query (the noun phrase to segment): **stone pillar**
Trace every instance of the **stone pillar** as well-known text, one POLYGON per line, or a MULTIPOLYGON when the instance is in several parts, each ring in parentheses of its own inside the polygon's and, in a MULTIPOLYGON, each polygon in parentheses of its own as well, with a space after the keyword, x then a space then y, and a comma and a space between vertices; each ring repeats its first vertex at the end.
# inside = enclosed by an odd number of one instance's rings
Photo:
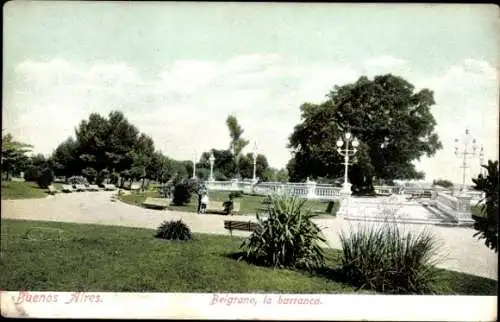
POLYGON ((340 206, 338 211, 337 212, 337 216, 348 216, 350 211, 351 209, 352 211, 351 198, 351 184, 349 183, 344 183, 342 188, 339 193, 340 197, 340 206))
POLYGON ((460 194, 456 196, 457 200, 457 209, 455 210, 457 214, 457 218, 460 223, 473 223, 474 221, 472 218, 471 208, 470 204, 471 200, 471 196, 464 194, 460 194))
POLYGON ((307 198, 310 199, 315 199, 316 197, 316 182, 314 181, 309 181, 309 179, 308 178, 306 182, 307 194, 307 198))
POLYGON ((239 183, 238 179, 232 179, 231 182, 231 190, 235 190, 234 191, 238 190, 238 181, 239 183))

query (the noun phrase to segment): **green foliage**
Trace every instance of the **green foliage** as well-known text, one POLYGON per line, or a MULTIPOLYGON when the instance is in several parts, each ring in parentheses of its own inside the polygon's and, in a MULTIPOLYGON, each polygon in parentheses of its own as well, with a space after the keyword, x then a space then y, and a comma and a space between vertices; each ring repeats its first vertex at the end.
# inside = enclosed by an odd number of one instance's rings
MULTIPOLYGON (((253 178, 253 157, 252 153, 248 153, 245 155, 240 156, 239 163, 240 173, 243 178, 253 178)), ((256 178, 263 178, 268 170, 269 172, 269 165, 266 157, 261 154, 257 154, 256 161, 256 178)))
POLYGON ((438 179, 440 180, 433 180, 433 185, 436 186, 440 186, 446 188, 451 188, 453 187, 453 183, 451 181, 442 179, 438 179))
POLYGON ((156 233, 156 237, 169 240, 181 240, 183 241, 192 239, 192 235, 190 230, 188 226, 181 220, 175 221, 164 221, 158 228, 156 233))
POLYGON ((234 201, 231 199, 223 202, 224 211, 222 212, 227 215, 231 214, 234 208, 234 201))
POLYGON ((498 193, 499 189, 499 162, 489 160, 487 165, 482 165, 482 167, 486 169, 488 173, 486 177, 481 174, 475 179, 471 180, 474 182, 476 190, 482 190, 485 194, 484 203, 481 207, 482 216, 472 215, 474 222, 474 229, 478 231, 474 235, 474 237, 479 236, 479 239, 485 239, 485 245, 496 252, 498 252, 498 221, 499 211, 498 207, 499 197, 498 193))
POLYGON ((2 135, 1 167, 2 175, 9 179, 9 176, 20 173, 22 171, 26 168, 28 162, 28 158, 26 155, 27 152, 31 151, 32 146, 21 142, 15 141, 11 134, 2 135))
POLYGON ((236 166, 236 172, 239 176, 239 162, 241 151, 248 145, 249 141, 242 138, 242 135, 244 131, 237 121, 236 117, 232 115, 229 115, 226 120, 226 124, 227 124, 231 140, 230 143, 230 149, 233 155, 236 166))
POLYGON ((304 211, 303 207, 306 201, 305 199, 300 199, 294 196, 284 195, 272 195, 270 199, 267 212, 267 219, 257 213, 257 218, 260 228, 254 231, 248 239, 244 241, 241 247, 243 251, 242 257, 249 261, 277 268, 289 267, 290 268, 303 268, 310 269, 323 266, 325 259, 323 250, 319 244, 327 240, 321 235, 320 228, 311 220, 316 216, 309 211, 304 211))
POLYGON ((40 188, 45 189, 54 181, 54 175, 53 170, 48 167, 44 167, 46 168, 41 169, 39 176, 35 179, 37 183, 40 188))
POLYGON ((191 191, 190 186, 186 183, 180 183, 176 185, 175 186, 173 194, 173 200, 174 205, 179 206, 185 205, 189 203, 191 198, 191 191))
POLYGON ((343 253, 341 265, 341 270, 345 278, 352 284, 360 288, 367 288, 386 293, 407 294, 426 294, 433 291, 433 285, 435 281, 437 272, 433 267, 437 262, 438 247, 436 238, 433 234, 425 230, 419 233, 409 232, 405 234, 395 223, 386 222, 381 224, 374 224, 362 223, 357 228, 351 227, 350 232, 341 231, 340 238, 343 253))
POLYGON ((231 191, 229 194, 229 199, 232 200, 235 198, 241 198, 243 196, 243 192, 241 191, 231 191))
POLYGON ((418 172, 412 162, 424 155, 431 156, 442 146, 435 131, 436 122, 431 112, 431 106, 435 104, 432 91, 425 89, 416 92, 414 86, 402 78, 388 74, 374 77, 373 81, 364 76, 360 78, 354 83, 335 87, 329 94, 327 100, 320 104, 305 103, 301 107, 301 122, 295 128, 289 139, 289 146, 293 151, 293 157, 287 166, 292 181, 300 181, 308 177, 322 177, 337 178, 343 175, 343 157, 337 152, 334 144, 348 129, 359 140, 360 144, 349 173, 349 179, 353 186, 361 189, 372 186, 372 178, 391 179, 418 179, 423 176, 423 172, 418 172))
POLYGON ((215 158, 214 165, 214 176, 216 180, 224 181, 234 177, 236 173, 236 163, 231 151, 227 150, 220 150, 212 149, 211 151, 202 153, 198 166, 210 170, 210 164, 209 159, 212 152, 215 158))
POLYGON ((96 181, 98 173, 97 172, 94 168, 90 167, 88 167, 83 170, 82 171, 82 175, 86 178, 88 182, 92 184, 93 183, 96 181))
POLYGON ((38 166, 32 165, 30 165, 25 169, 24 176, 25 181, 31 181, 35 182, 40 175, 40 169, 38 166))

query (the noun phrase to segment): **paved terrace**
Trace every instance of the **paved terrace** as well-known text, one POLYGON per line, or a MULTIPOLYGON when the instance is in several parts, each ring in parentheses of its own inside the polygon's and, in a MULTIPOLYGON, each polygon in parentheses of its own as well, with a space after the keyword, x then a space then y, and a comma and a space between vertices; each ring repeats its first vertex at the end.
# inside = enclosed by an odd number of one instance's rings
MULTIPOLYGON (((110 201, 112 192, 104 192, 83 192, 67 194, 60 194, 42 199, 2 200, 1 205, 1 218, 68 222, 137 227, 156 229, 163 220, 181 219, 188 224, 193 232, 226 235, 230 234, 223 228, 223 221, 228 219, 228 216, 207 214, 203 215, 173 211, 162 211, 142 208, 117 201, 110 201)), ((473 238, 474 230, 470 228, 461 227, 414 224, 405 224, 404 229, 418 231, 425 228, 433 231, 442 243, 441 249, 444 260, 438 267, 454 270, 498 280, 498 259, 497 254, 486 247, 483 242, 473 238)), ((337 233, 343 229, 348 229, 350 225, 364 224, 363 222, 346 220, 339 218, 321 219, 314 220, 323 228, 323 232, 331 248, 341 248, 337 233)), ((255 216, 231 216, 235 220, 250 220, 255 221, 255 216)), ((248 232, 233 232, 233 235, 248 236, 248 232)))

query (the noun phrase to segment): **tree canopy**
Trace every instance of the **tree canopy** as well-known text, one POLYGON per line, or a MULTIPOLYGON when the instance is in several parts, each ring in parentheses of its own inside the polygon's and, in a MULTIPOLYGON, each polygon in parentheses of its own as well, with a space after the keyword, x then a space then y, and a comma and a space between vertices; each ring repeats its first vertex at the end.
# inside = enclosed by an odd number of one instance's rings
POLYGON ((227 124, 231 140, 230 141, 230 149, 233 154, 236 166, 236 174, 240 175, 239 162, 240 155, 242 150, 248 145, 249 141, 242 138, 242 135, 244 131, 242 127, 239 124, 235 116, 229 115, 226 120, 226 124, 227 124))
POLYGON ((14 140, 13 136, 9 133, 2 135, 2 143, 1 166, 2 173, 8 179, 11 175, 20 173, 28 165, 29 159, 26 153, 30 152, 32 147, 31 145, 14 140))
POLYGON ((482 216, 473 215, 474 222, 474 228, 477 232, 473 236, 485 240, 485 245, 496 252, 498 252, 498 223, 499 211, 498 207, 499 203, 499 183, 500 179, 499 172, 499 164, 498 160, 495 161, 489 160, 487 165, 481 165, 488 171, 485 177, 482 173, 476 178, 472 180, 475 185, 475 189, 483 191, 485 195, 484 199, 484 203, 481 207, 482 216))
POLYGON ((335 86, 325 101, 319 104, 306 103, 301 106, 301 123, 295 126, 289 138, 289 147, 292 151, 293 156, 287 167, 292 181, 300 181, 309 176, 314 178, 323 177, 334 179, 343 176, 343 158, 336 150, 336 140, 343 137, 345 131, 350 131, 360 142, 357 153, 352 160, 354 162, 349 170, 349 179, 356 189, 371 189, 374 178, 390 180, 399 179, 418 179, 423 177, 423 173, 418 171, 412 162, 424 155, 431 156, 443 146, 434 130, 436 122, 431 112, 431 106, 435 104, 432 91, 426 88, 415 92, 415 87, 403 78, 387 74, 369 79, 365 76, 361 77, 354 83, 341 86, 335 86))

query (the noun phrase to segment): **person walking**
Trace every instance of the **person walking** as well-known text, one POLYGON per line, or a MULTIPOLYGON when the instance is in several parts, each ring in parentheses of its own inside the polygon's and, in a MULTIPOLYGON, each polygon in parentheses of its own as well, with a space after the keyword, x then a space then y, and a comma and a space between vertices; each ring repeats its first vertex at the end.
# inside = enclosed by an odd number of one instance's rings
MULTIPOLYGON (((200 185, 197 191, 198 202, 197 207, 197 213, 200 214, 202 209, 202 199, 205 194, 207 194, 207 190, 205 186, 204 185, 200 185)), ((208 199, 208 196, 207 197, 208 199)))
POLYGON ((209 200, 208 195, 208 191, 204 191, 203 196, 202 194, 201 205, 201 213, 206 213, 206 210, 208 206, 209 200))

